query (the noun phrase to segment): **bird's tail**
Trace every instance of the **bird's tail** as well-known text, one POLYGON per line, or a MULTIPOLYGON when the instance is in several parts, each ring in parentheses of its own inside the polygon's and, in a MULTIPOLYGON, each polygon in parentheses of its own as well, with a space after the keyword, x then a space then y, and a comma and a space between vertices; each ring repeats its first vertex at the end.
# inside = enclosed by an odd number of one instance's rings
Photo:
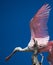
POLYGON ((43 48, 39 49, 39 52, 49 52, 48 58, 47 59, 50 65, 53 65, 53 41, 49 41, 47 46, 43 48))
POLYGON ((52 40, 49 44, 49 46, 51 46, 49 49, 49 54, 47 59, 48 59, 50 65, 53 65, 53 42, 52 40))

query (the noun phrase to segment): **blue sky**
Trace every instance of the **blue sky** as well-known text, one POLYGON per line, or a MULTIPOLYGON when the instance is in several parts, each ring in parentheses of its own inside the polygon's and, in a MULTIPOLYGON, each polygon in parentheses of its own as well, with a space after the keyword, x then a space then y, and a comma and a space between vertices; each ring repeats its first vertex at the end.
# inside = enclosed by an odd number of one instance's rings
MULTIPOLYGON (((48 23, 48 28, 50 29, 48 29, 50 37, 50 41, 51 40, 53 39, 53 0, 0 0, 0 65, 12 65, 10 64, 15 65, 22 65, 20 64, 25 65, 32 65, 31 61, 31 57, 32 53, 26 52, 28 53, 23 52, 19 52, 18 54, 18 52, 7 62, 5 61, 5 57, 9 55, 15 47, 20 46, 23 48, 26 47, 30 39, 30 34, 31 36, 30 31, 30 29, 29 24, 31 19, 38 10, 43 4, 48 3, 50 4, 52 9, 50 15, 48 23)), ((44 53, 45 57, 43 65, 49 65, 46 59, 46 58, 48 54, 49 53, 44 53)))

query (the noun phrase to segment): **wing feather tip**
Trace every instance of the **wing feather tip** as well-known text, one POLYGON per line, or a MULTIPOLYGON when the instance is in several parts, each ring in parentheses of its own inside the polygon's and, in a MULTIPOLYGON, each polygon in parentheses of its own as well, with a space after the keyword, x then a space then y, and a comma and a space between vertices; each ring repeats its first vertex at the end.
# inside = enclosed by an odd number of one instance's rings
MULTIPOLYGON (((51 10, 52 9, 50 5, 49 4, 45 4, 45 8, 49 10, 51 10)), ((44 5, 43 4, 43 6, 44 6, 44 5)))

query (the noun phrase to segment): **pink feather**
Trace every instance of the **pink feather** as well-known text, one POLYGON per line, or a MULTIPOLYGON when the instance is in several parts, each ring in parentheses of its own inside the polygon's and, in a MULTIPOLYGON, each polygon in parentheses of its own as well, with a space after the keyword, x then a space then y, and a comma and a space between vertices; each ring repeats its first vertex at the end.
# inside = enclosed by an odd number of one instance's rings
POLYGON ((50 10, 51 10, 49 5, 47 4, 44 5, 40 8, 36 14, 32 19, 30 23, 31 32, 31 36, 34 38, 42 38, 48 36, 49 36, 48 32, 47 28, 48 30, 47 25, 47 24, 49 16, 50 10))
POLYGON ((53 41, 49 41, 46 47, 42 48, 39 49, 39 53, 42 52, 49 52, 48 58, 47 58, 49 62, 50 65, 53 65, 53 41))

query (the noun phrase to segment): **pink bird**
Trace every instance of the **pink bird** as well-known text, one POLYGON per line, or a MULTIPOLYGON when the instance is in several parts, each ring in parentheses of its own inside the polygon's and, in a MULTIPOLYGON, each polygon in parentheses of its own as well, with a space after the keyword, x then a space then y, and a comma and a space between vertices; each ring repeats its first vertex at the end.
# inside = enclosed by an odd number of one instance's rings
POLYGON ((44 4, 38 11, 31 20, 30 22, 31 36, 30 43, 29 41, 28 46, 23 49, 20 47, 16 47, 10 55, 6 57, 6 60, 9 60, 14 53, 18 51, 33 51, 34 49, 34 44, 35 44, 33 39, 35 39, 37 41, 38 47, 39 51, 38 49, 39 53, 42 52, 49 52, 48 60, 50 64, 51 65, 53 65, 53 51, 52 53, 53 49, 53 41, 49 41, 50 37, 48 33, 47 23, 49 18, 49 16, 51 9, 49 5, 50 4, 44 4))

